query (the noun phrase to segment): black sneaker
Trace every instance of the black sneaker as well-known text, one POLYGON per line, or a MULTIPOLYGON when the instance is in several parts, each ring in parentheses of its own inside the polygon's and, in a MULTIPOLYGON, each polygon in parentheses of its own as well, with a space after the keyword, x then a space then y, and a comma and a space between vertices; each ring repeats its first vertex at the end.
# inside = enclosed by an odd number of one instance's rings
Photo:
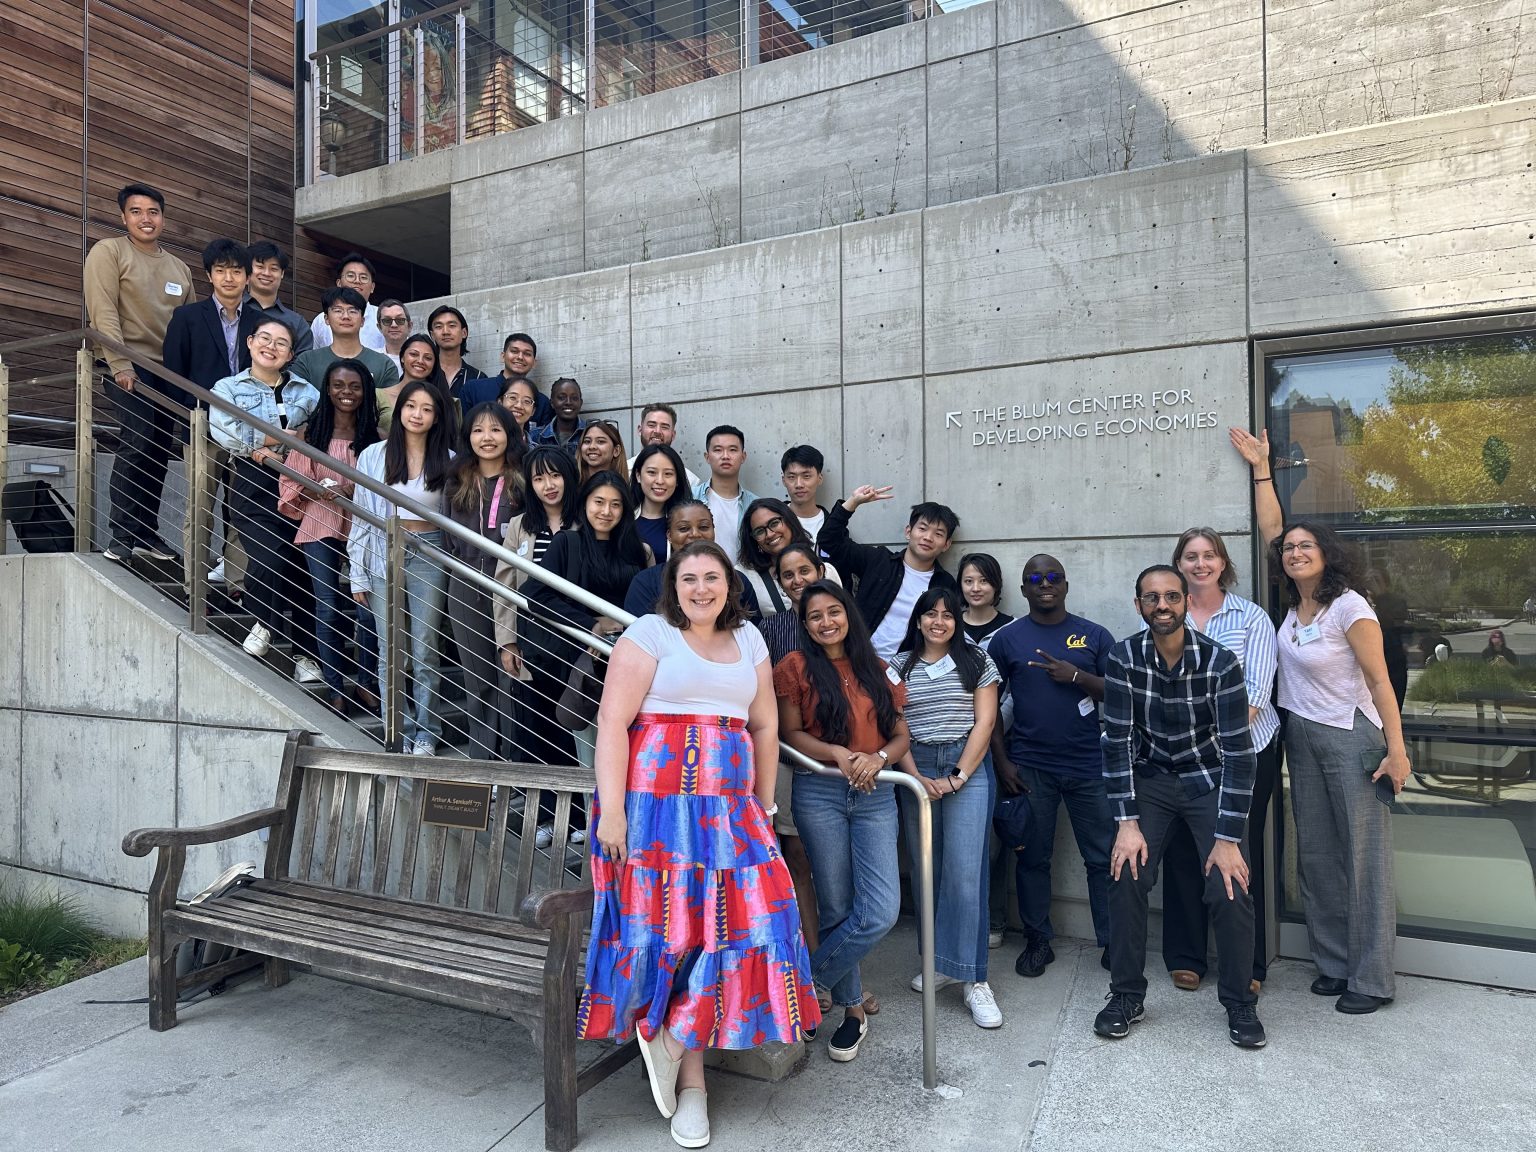
POLYGON ((1255 1004, 1236 1004, 1228 1007, 1229 1037, 1233 1044, 1240 1047, 1255 1049, 1264 1047, 1267 1042, 1265 1031, 1257 1016, 1255 1004))
POLYGON ((1041 976, 1047 965, 1054 961, 1055 957, 1048 939, 1032 937, 1027 940, 1025 947, 1016 960, 1015 969, 1017 975, 1033 978, 1041 976))
POLYGON ((168 563, 178 559, 177 554, 173 552, 165 542, 157 538, 152 538, 147 541, 143 541, 135 545, 132 551, 134 555, 146 558, 163 563, 168 563))
POLYGON ((1143 1001, 1131 994, 1110 992, 1107 997, 1108 1005, 1097 1014, 1094 1023, 1094 1032, 1103 1038, 1118 1039, 1128 1035, 1131 1025, 1141 1020, 1144 1015, 1143 1001))
POLYGON ((830 1039, 828 1045, 829 1057, 836 1062, 849 1062, 856 1058, 860 1046, 868 1027, 867 1018, 863 1019, 846 1016, 830 1039))
POLYGON ((132 555, 133 549, 129 546, 113 541, 103 551, 104 557, 110 561, 121 563, 127 561, 132 555))

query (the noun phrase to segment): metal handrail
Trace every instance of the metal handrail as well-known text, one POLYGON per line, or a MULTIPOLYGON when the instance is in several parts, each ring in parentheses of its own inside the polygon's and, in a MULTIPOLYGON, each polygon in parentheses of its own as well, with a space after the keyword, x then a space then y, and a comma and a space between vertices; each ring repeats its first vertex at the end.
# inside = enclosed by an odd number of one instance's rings
POLYGON ((314 61, 325 55, 361 44, 371 43, 383 36, 409 28, 428 20, 450 16, 471 7, 478 0, 459 0, 459 2, 434 8, 426 12, 402 19, 384 27, 327 46, 309 54, 308 59, 314 61))
MULTIPOLYGON (((17 342, 30 348, 84 341, 125 358, 154 377, 168 383, 211 408, 228 413, 292 451, 297 451, 408 513, 410 519, 421 520, 476 547, 596 613, 628 626, 636 617, 498 543, 374 479, 277 426, 269 424, 192 381, 145 358, 118 341, 87 327, 63 335, 17 342)), ((875 779, 910 790, 919 807, 919 914, 922 990, 924 1087, 930 1090, 937 1088, 932 823, 932 803, 920 781, 904 772, 885 768, 875 779)), ((780 758, 818 775, 843 777, 841 773, 780 742, 780 758)), ((466 565, 464 570, 494 595, 528 607, 527 599, 466 565)), ((180 418, 187 410, 141 380, 135 390, 180 418)), ((612 645, 594 634, 572 629, 577 642, 611 653, 612 645)), ((314 491, 320 488, 311 480, 278 463, 277 469, 314 491)), ((4 445, 5 423, 0 419, 0 445, 4 445)), ((0 388, 0 418, 4 416, 3 392, 0 388)), ((0 356, 18 345, 0 346, 0 356)), ((560 624, 543 614, 541 623, 560 624)), ((443 559, 459 564, 456 558, 443 554, 443 559)), ((89 354, 83 349, 77 352, 77 360, 89 354)), ((92 426, 87 414, 80 426, 92 426)), ((345 501, 356 514, 355 502, 345 501)), ((0 382, 5 367, 0 361, 0 382)), ((81 487, 88 483, 82 473, 81 487)))

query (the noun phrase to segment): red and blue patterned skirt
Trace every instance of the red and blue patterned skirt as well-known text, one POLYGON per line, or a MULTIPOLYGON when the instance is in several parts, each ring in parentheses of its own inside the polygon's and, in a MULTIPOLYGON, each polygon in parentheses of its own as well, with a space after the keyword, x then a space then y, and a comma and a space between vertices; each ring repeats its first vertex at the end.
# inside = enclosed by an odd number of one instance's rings
POLYGON ((596 899, 578 1025, 579 1038, 627 1040, 637 1026, 648 1039, 664 1026, 687 1048, 751 1048, 768 1041, 791 1042, 821 1022, 793 886, 766 813, 754 796, 753 745, 742 721, 725 717, 640 714, 630 730, 630 766, 626 793, 627 859, 621 864, 604 858, 593 834, 592 874, 596 899))

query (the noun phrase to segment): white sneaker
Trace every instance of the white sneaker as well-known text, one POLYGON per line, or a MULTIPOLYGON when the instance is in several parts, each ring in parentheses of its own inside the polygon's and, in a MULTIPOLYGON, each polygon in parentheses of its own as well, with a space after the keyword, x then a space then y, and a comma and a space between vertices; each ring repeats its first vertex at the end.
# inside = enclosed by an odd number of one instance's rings
POLYGON ((671 1119, 671 1136, 680 1147, 694 1149, 705 1147, 710 1143, 710 1132, 707 1108, 707 1095, 705 1090, 696 1088, 684 1088, 677 1093, 676 1109, 671 1119))
POLYGON ((255 624, 242 644, 243 651, 257 658, 266 655, 270 647, 271 639, 271 631, 261 624, 255 624))
POLYGON ((578 828, 570 830, 569 839, 570 844, 582 844, 586 842, 587 837, 587 833, 585 829, 578 828))
POLYGON ((977 1026, 986 1029, 993 1029, 1001 1027, 1003 1023, 1003 1016, 988 983, 984 982, 967 983, 964 993, 964 1000, 977 1026))
POLYGON ((412 756, 431 757, 437 754, 436 743, 430 738, 421 738, 416 740, 411 751, 412 756))
MULTIPOLYGON (((940 973, 935 973, 935 991, 939 990, 954 984, 959 983, 956 979, 940 973)), ((909 986, 913 992, 921 993, 923 989, 923 975, 920 971, 912 979, 909 986)))
POLYGON ((297 683, 304 684, 317 683, 322 682, 323 676, 318 663, 309 657, 300 657, 295 662, 294 678, 297 683))
POLYGON ((1003 930, 990 930, 988 938, 988 945, 989 949, 995 949, 1000 947, 1004 941, 1004 934, 1003 930))
POLYGON ((548 848, 552 845, 553 839, 553 826, 548 824, 538 825, 535 839, 536 847, 542 849, 548 848))
POLYGON ((225 582, 225 563, 222 559, 208 572, 207 581, 210 583, 219 584, 225 582))

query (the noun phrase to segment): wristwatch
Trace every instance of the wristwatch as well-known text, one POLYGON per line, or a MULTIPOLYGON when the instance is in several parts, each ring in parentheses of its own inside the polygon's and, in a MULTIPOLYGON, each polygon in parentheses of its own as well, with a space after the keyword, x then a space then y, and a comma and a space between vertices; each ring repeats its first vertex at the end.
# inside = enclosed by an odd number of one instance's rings
POLYGON ((878 750, 876 754, 883 762, 888 763, 889 759, 888 753, 883 748, 878 750))

